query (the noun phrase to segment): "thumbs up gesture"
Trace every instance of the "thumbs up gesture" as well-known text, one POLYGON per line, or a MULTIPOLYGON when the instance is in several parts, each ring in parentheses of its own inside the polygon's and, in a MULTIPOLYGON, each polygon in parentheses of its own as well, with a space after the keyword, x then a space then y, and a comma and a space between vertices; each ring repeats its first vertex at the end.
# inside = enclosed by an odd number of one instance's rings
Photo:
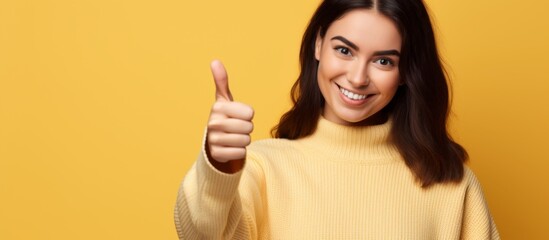
POLYGON ((220 61, 216 60, 211 63, 211 69, 215 83, 216 89, 216 100, 212 107, 207 127, 206 146, 206 153, 212 165, 221 171, 228 173, 234 173, 240 170, 244 165, 246 153, 246 146, 250 145, 251 139, 250 134, 253 129, 252 119, 255 111, 249 106, 245 104, 233 101, 233 98, 229 89, 227 72, 220 61))

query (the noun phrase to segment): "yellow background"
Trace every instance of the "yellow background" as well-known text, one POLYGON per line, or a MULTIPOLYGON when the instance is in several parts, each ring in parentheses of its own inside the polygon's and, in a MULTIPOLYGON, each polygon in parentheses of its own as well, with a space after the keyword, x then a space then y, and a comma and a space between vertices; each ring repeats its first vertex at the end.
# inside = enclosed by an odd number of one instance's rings
MULTIPOLYGON (((282 0, 278 1, 98 0, 44 0, 14 1, 0 0, 0 239, 176 239, 172 211, 178 185, 199 151, 203 131, 214 96, 214 88, 209 69, 209 62, 216 57, 223 60, 229 72, 231 87, 235 99, 252 105, 256 111, 254 139, 267 138, 269 130, 289 106, 289 90, 297 75, 299 44, 305 25, 319 1, 282 0)), ((548 239, 549 191, 549 126, 549 71, 549 14, 547 1, 475 1, 428 0, 437 27, 441 50, 454 84, 454 111, 452 127, 456 139, 468 149, 471 157, 470 165, 482 183, 492 213, 504 239, 548 239)))

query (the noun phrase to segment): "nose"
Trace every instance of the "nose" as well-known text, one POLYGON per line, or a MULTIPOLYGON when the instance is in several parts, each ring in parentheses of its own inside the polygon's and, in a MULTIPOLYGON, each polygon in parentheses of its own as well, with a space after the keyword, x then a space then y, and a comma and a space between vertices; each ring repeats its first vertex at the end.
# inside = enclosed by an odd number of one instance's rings
POLYGON ((347 79, 350 84, 354 87, 358 88, 362 88, 367 87, 370 81, 368 75, 368 64, 366 63, 357 61, 353 65, 352 63, 347 74, 347 79))

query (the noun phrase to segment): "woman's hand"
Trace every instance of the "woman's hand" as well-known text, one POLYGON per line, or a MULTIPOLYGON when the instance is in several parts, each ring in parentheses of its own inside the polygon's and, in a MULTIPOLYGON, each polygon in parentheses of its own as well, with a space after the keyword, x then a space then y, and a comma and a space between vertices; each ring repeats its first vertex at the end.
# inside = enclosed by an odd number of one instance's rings
POLYGON ((211 63, 211 69, 214 79, 216 87, 216 100, 212 107, 207 127, 206 149, 206 153, 212 165, 222 172, 229 173, 235 173, 243 168, 246 155, 246 146, 250 145, 251 139, 250 134, 253 129, 252 119, 255 111, 249 106, 238 102, 234 102, 228 86, 228 78, 226 70, 220 61, 216 60, 211 63))

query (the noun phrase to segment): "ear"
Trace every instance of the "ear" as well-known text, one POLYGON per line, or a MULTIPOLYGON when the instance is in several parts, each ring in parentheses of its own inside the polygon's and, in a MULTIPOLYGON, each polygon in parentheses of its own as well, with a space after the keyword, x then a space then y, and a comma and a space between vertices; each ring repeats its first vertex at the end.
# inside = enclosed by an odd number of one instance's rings
POLYGON ((321 36, 320 37, 320 32, 318 32, 316 37, 315 44, 315 57, 317 61, 320 61, 320 56, 322 44, 322 40, 323 40, 321 36))

